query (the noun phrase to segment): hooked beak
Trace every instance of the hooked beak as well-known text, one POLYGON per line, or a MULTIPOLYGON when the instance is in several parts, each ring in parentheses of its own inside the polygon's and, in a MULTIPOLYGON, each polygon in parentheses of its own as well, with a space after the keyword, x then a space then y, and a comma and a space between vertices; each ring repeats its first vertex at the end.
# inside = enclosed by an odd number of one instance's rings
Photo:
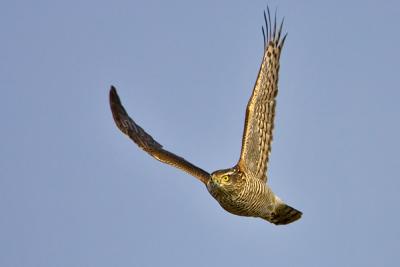
POLYGON ((218 184, 219 185, 220 184, 220 180, 217 178, 213 176, 211 176, 211 179, 214 184, 218 184))

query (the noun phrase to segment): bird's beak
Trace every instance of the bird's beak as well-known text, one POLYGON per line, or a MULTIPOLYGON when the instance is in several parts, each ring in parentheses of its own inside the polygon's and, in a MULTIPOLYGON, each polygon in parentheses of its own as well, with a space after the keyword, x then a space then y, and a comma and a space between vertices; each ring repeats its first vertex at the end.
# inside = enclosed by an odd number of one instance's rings
POLYGON ((220 182, 216 177, 212 176, 211 175, 211 179, 214 184, 220 184, 220 182))

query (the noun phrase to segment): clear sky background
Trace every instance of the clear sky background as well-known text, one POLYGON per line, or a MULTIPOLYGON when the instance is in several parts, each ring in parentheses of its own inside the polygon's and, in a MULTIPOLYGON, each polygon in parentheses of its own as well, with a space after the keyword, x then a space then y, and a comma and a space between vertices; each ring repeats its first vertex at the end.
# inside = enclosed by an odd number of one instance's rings
POLYGON ((0 108, 0 267, 111 266, 399 266, 400 230, 399 90, 400 4, 396 1, 182 1, 175 0, 163 1, 33 1, 3 0, 0 4, 0 81, 2 101, 0 108), (115 127, 108 105, 108 91, 111 84, 116 86, 129 113, 145 129, 167 148, 209 171, 233 166, 239 157, 246 104, 251 93, 263 52, 261 27, 263 19, 262 13, 267 4, 285 18, 285 30, 289 33, 282 56, 275 134, 269 170, 269 181, 275 192, 288 203, 304 212, 303 218, 294 224, 278 227, 259 219, 234 216, 224 211, 195 178, 155 160, 140 150, 115 127))

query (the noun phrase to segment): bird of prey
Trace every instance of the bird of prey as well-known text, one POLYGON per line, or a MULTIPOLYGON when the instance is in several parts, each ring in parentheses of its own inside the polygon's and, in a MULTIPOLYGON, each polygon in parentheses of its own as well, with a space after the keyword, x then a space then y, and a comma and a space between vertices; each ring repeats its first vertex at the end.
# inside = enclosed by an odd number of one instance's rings
POLYGON ((267 7, 267 16, 264 11, 265 25, 262 29, 264 40, 264 53, 256 82, 250 99, 247 106, 240 159, 234 167, 215 171, 210 174, 181 157, 167 150, 133 120, 129 116, 122 104, 116 91, 115 87, 111 86, 110 93, 110 105, 114 120, 118 128, 142 149, 156 159, 180 169, 194 176, 206 186, 209 192, 225 210, 233 214, 244 216, 258 217, 277 225, 284 225, 296 221, 301 217, 302 213, 288 205, 275 195, 267 183, 267 165, 270 152, 274 125, 276 98, 278 90, 278 77, 280 56, 287 34, 281 37, 283 22, 283 18, 277 30, 276 16, 275 12, 274 23, 271 23, 271 15, 267 7))

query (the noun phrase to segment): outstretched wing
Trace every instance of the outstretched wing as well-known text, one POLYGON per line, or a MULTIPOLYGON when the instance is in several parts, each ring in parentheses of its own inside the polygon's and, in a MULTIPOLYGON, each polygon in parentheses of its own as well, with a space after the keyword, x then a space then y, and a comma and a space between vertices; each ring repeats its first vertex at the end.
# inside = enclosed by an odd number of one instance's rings
POLYGON ((240 159, 238 163, 239 168, 252 174, 253 176, 266 181, 267 179, 266 173, 269 154, 271 150, 272 134, 274 126, 274 121, 276 98, 278 91, 278 78, 280 54, 285 41, 286 35, 281 38, 283 19, 278 30, 276 23, 276 14, 273 27, 272 26, 269 9, 267 9, 268 13, 268 21, 264 11, 264 17, 266 25, 266 37, 263 27, 264 43, 264 54, 263 58, 253 92, 247 106, 244 130, 242 142, 242 147, 240 159))
POLYGON ((137 124, 131 119, 122 105, 115 88, 112 86, 110 90, 110 105, 114 120, 118 128, 141 148, 153 157, 161 162, 169 164, 186 172, 194 176, 205 184, 209 181, 210 174, 187 161, 183 158, 176 155, 166 150, 137 124))

